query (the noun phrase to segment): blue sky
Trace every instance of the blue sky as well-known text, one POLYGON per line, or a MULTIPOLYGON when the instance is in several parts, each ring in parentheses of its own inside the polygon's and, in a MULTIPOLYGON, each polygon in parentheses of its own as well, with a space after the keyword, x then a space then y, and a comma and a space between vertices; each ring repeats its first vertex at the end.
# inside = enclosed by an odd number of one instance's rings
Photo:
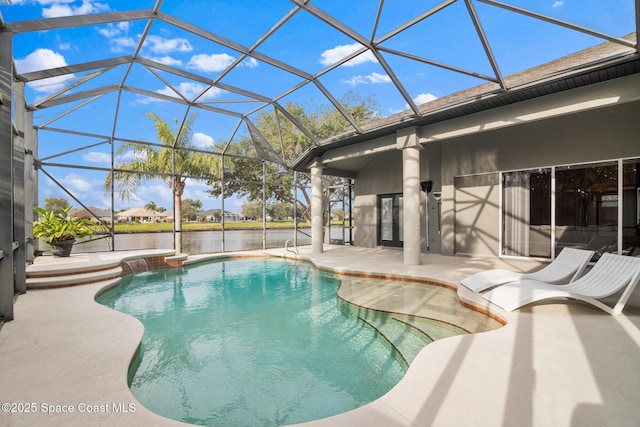
MULTIPOLYGON (((378 40, 386 48, 488 76, 494 75, 463 0, 458 1, 414 26, 388 39, 383 37, 441 1, 386 0, 374 34, 374 20, 379 4, 378 0, 317 0, 310 3, 367 39, 378 40)), ((502 74, 506 76, 599 43, 605 40, 476 1, 473 3, 502 74)), ((148 21, 141 20, 49 31, 15 34, 13 52, 17 71, 23 73, 133 54, 148 21)), ((248 48, 294 7, 295 3, 283 0, 164 1, 160 11, 248 48)), ((278 60, 313 76, 363 45, 304 11, 299 11, 256 49, 259 54, 278 60)), ((214 80, 242 54, 235 49, 192 34, 174 25, 156 19, 139 56, 214 80)), ((634 0, 505 0, 501 2, 617 37, 634 32, 634 0)), ((376 99, 383 117, 408 109, 408 105, 375 55, 367 52, 319 77, 319 81, 338 99, 349 90, 376 99)), ((412 99, 417 105, 486 82, 480 79, 387 53, 382 55, 412 99)), ((122 1, 68 0, 13 0, 11 5, 0 5, 5 22, 104 12, 149 9, 156 3, 151 0, 122 1)), ((108 136, 114 131, 116 91, 75 110, 84 100, 34 112, 35 124, 108 136)), ((153 125, 143 115, 151 110, 167 121, 183 118, 186 107, 124 90, 120 103, 120 112, 114 134, 120 138, 155 141, 153 125)), ((248 56, 220 81, 274 99, 302 82, 301 78, 263 62, 248 56)), ((39 131, 41 158, 91 145, 88 149, 49 159, 53 162, 108 168, 110 148, 102 139, 39 131)), ((201 83, 164 72, 154 74, 142 66, 132 67, 125 83, 154 93, 178 97, 171 86, 190 100, 206 87, 201 83)), ((102 191, 105 173, 71 168, 48 168, 49 172, 87 205, 109 208, 110 200, 102 191)), ((194 143, 203 149, 230 138, 239 119, 201 109, 194 127, 194 143)), ((213 106, 244 114, 262 104, 233 92, 213 88, 199 99, 213 106)), ((171 190, 159 181, 142 187, 127 203, 116 200, 116 208, 140 206, 151 200, 164 207, 171 208, 171 190)), ((30 105, 81 79, 90 72, 30 83, 25 92, 30 105)), ((326 97, 312 84, 308 84, 280 99, 281 104, 292 101, 308 105, 328 105, 326 97)), ((121 83, 127 66, 118 66, 67 92, 71 93, 121 83)), ((220 201, 207 198, 203 184, 188 183, 184 196, 201 200, 206 208, 220 207, 220 201)), ((40 199, 50 196, 67 197, 47 177, 40 177, 40 199)), ((225 201, 227 210, 238 211, 242 201, 234 198, 225 201)))

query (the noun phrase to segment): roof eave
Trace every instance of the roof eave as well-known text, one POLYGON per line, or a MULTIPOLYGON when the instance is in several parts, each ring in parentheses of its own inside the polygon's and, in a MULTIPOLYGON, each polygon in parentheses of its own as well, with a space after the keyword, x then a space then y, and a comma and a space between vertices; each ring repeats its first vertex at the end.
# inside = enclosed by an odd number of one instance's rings
MULTIPOLYGON (((423 112, 419 117, 412 114, 398 114, 396 120, 386 118, 377 122, 381 124, 377 127, 375 122, 364 128, 362 133, 349 132, 327 139, 305 151, 291 166, 292 170, 303 172, 307 170, 309 164, 329 151, 369 140, 394 134, 401 129, 413 126, 423 126, 465 116, 498 107, 510 105, 580 86, 585 86, 640 72, 640 58, 637 51, 628 51, 619 54, 546 76, 514 86, 507 90, 494 90, 479 94, 428 110, 428 103, 422 106, 423 112)), ((451 94, 451 98, 455 99, 457 94, 451 94)))

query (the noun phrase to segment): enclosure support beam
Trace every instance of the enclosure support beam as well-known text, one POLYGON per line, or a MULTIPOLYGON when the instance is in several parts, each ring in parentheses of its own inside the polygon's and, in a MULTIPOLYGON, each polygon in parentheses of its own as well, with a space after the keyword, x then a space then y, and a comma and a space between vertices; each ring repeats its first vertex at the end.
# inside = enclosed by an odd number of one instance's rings
POLYGON ((266 188, 266 163, 263 159, 262 164, 262 223, 262 249, 265 250, 267 246, 266 241, 267 236, 266 235, 267 222, 266 217, 267 213, 266 208, 267 199, 266 188))
POLYGON ((421 256, 420 247, 420 242, 421 238, 420 227, 421 222, 420 215, 420 194, 421 190, 420 181, 420 152, 421 148, 416 127, 409 128, 398 131, 396 136, 397 148, 402 151, 403 175, 403 205, 402 209, 403 231, 403 243, 404 265, 419 265, 421 256))
POLYGON ((220 157, 220 174, 221 178, 220 182, 221 194, 221 210, 220 214, 221 230, 221 252, 225 253, 225 169, 224 152, 220 157))
POLYGON ((13 216, 13 159, 11 114, 12 96, 12 34, 8 32, 0 32, 0 94, 2 98, 2 105, 0 105, 0 252, 2 256, 0 260, 0 316, 8 320, 13 319, 14 314, 13 307, 14 289, 13 216))
POLYGON ((33 126, 33 111, 25 112, 24 136, 25 146, 24 172, 25 212, 25 238, 26 242, 25 246, 26 260, 27 264, 34 263, 35 252, 37 249, 37 243, 33 237, 32 231, 33 221, 35 220, 33 206, 38 206, 38 187, 37 172, 34 166, 34 159, 38 156, 37 132, 33 126))
POLYGON ((294 230, 294 247, 298 248, 297 247, 298 243, 298 214, 297 210, 298 200, 297 196, 298 190, 297 177, 297 173, 295 170, 293 173, 293 195, 294 201, 293 208, 294 230))
POLYGON ((311 233, 312 253, 322 253, 324 236, 323 229, 324 224, 323 193, 323 187, 322 183, 323 173, 323 165, 317 161, 311 165, 311 214, 312 218, 311 233))
POLYGON ((13 234, 14 258, 14 291, 21 294, 26 292, 26 215, 27 209, 33 211, 32 207, 27 205, 27 196, 25 193, 25 140, 26 136, 25 127, 25 121, 26 107, 24 93, 24 83, 15 83, 14 115, 16 131, 13 138, 13 234))

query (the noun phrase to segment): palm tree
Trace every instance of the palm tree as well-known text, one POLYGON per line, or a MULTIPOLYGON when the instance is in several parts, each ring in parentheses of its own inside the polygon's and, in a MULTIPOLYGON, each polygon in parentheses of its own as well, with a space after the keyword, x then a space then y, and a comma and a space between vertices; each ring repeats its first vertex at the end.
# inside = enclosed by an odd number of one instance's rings
POLYGON ((178 121, 174 120, 176 130, 172 130, 168 124, 154 113, 145 114, 154 124, 160 146, 146 145, 130 142, 123 143, 118 149, 116 154, 121 157, 126 154, 127 161, 115 164, 113 174, 108 174, 105 184, 105 190, 110 191, 113 180, 117 185, 117 190, 122 200, 128 199, 143 182, 158 179, 163 179, 173 191, 175 211, 174 225, 176 233, 175 248, 178 254, 182 249, 181 233, 182 227, 182 197, 187 177, 207 179, 219 168, 211 155, 200 152, 191 151, 194 147, 191 143, 192 125, 198 115, 192 113, 180 128, 178 121))

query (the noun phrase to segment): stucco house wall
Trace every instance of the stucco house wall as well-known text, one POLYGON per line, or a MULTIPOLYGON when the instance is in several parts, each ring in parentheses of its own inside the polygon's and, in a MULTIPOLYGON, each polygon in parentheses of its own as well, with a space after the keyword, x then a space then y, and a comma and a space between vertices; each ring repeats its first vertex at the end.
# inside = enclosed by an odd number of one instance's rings
MULTIPOLYGON (((634 100, 619 105, 614 101, 609 105, 542 119, 518 122, 493 130, 481 130, 457 137, 449 137, 439 140, 433 137, 438 128, 426 126, 419 129, 420 140, 424 148, 421 152, 421 180, 433 180, 433 191, 442 191, 441 230, 437 233, 435 220, 429 222, 429 250, 449 255, 466 254, 495 256, 500 253, 499 242, 500 226, 500 172, 629 158, 640 157, 640 101, 634 100)), ((397 149, 377 154, 358 172, 355 184, 355 242, 356 246, 375 247, 377 243, 377 194, 402 193, 402 154, 397 149)), ((528 101, 542 113, 553 105, 579 103, 594 93, 593 99, 597 101, 598 85, 591 87, 554 94, 552 99, 528 101)), ((519 104, 482 113, 477 116, 512 118, 519 104)), ((430 219, 435 218, 436 203, 430 198, 430 219)), ((424 253, 427 246, 425 223, 421 229, 424 253)), ((637 84, 639 80, 634 76, 618 86, 637 84)), ((465 126, 470 117, 466 117, 458 123, 461 128, 465 126)), ((446 123, 449 129, 455 128, 456 120, 446 123)))

